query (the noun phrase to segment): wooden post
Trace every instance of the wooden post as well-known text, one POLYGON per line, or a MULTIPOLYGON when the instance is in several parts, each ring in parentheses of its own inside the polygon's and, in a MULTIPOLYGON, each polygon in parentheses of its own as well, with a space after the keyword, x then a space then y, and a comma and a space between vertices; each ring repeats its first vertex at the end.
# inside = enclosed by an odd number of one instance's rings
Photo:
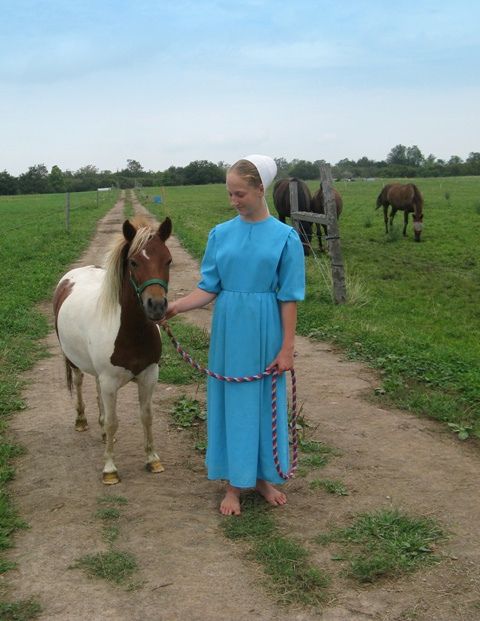
POLYGON ((291 215, 291 221, 296 231, 300 236, 300 228, 301 224, 293 215, 294 213, 299 211, 298 206, 298 186, 296 181, 290 181, 289 184, 290 211, 291 215))
POLYGON ((325 209, 325 213, 327 217, 327 239, 329 252, 331 260, 333 284, 334 303, 340 304, 346 302, 346 291, 343 260, 341 251, 339 230, 336 211, 336 204, 333 189, 333 183, 330 166, 321 164, 320 167, 320 180, 323 194, 325 209))

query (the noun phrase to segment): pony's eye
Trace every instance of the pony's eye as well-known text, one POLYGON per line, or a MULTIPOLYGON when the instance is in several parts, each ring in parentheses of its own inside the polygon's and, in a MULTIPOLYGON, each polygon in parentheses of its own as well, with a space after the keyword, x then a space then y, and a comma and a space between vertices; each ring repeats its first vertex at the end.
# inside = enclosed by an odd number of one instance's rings
POLYGON ((130 260, 130 265, 132 268, 136 268, 138 266, 137 262, 133 259, 130 260))

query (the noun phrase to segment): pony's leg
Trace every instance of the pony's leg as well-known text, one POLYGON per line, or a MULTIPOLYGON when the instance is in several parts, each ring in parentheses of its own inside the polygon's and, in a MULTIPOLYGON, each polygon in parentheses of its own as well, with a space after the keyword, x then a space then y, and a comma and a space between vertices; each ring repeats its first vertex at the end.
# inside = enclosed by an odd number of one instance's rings
POLYGON ((104 429, 105 413, 101 394, 101 390, 100 383, 98 377, 96 379, 97 399, 97 403, 99 414, 98 422, 101 428, 103 443, 106 439, 106 435, 104 429))
POLYGON ((383 207, 384 214, 385 232, 387 235, 388 233, 388 205, 383 207))
POLYGON ((83 398, 82 390, 84 374, 81 370, 77 368, 73 368, 73 383, 75 387, 76 393, 77 402, 76 407, 77 415, 75 423, 75 429, 80 432, 86 431, 88 428, 88 423, 85 414, 85 404, 83 398))
POLYGON ((404 223, 403 232, 403 236, 406 236, 406 232, 408 221, 408 212, 405 208, 404 213, 404 223))
POLYGON ((155 451, 154 446, 152 430, 152 399, 153 393, 158 377, 158 365, 154 364, 149 367, 137 377, 138 394, 139 398, 141 418, 144 432, 144 444, 147 461, 146 466, 147 470, 154 473, 158 473, 164 471, 164 467, 161 463, 158 455, 155 451))
POLYGON ((115 434, 118 428, 118 420, 116 412, 117 393, 119 388, 118 384, 109 378, 99 379, 101 397, 104 411, 104 421, 103 428, 105 436, 104 469, 103 467, 103 484, 110 485, 119 483, 120 479, 114 461, 113 451, 115 434))

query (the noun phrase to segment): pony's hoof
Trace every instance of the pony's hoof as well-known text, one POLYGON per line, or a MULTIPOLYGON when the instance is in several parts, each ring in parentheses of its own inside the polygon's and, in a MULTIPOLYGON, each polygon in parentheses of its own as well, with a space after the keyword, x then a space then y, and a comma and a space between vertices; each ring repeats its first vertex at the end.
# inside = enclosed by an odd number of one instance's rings
POLYGON ((87 421, 77 421, 75 424, 75 430, 79 432, 83 432, 87 430, 88 430, 88 425, 87 421))
POLYGON ((157 461, 150 462, 146 464, 146 468, 148 472, 155 473, 159 473, 164 471, 165 469, 159 460, 155 460, 157 461))
POLYGON ((120 483, 120 479, 117 472, 109 472, 105 473, 104 471, 102 478, 104 484, 107 485, 112 485, 120 483))

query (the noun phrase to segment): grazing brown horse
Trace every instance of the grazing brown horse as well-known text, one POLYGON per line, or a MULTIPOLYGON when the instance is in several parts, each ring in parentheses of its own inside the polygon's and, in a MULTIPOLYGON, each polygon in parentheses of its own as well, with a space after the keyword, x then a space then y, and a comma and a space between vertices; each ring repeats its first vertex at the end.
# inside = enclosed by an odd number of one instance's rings
MULTIPOLYGON (((274 205, 279 216, 279 220, 284 223, 286 222, 286 217, 290 217, 291 213, 289 183, 292 182, 297 182, 298 208, 299 211, 311 211, 311 193, 305 182, 296 178, 285 178, 277 181, 273 188, 273 197, 274 205)), ((310 255, 310 245, 312 233, 312 222, 299 221, 300 237, 304 250, 305 255, 310 255)))
POLYGON ((412 212, 415 241, 419 242, 423 226, 423 198, 419 190, 416 185, 411 183, 405 184, 394 183, 385 185, 377 198, 376 209, 383 205, 385 226, 386 234, 389 230, 389 222, 391 229, 393 222, 393 218, 398 210, 403 210, 404 214, 404 220, 403 235, 406 236, 406 230, 408 222, 408 214, 412 212), (390 216, 388 216, 388 207, 391 206, 390 216))
MULTIPOLYGON (((311 203, 311 211, 318 214, 325 214, 324 205, 324 200, 322 187, 320 184, 320 188, 313 195, 311 203)), ((337 219, 338 221, 343 209, 343 201, 337 190, 333 188, 334 197, 335 199, 337 219)), ((320 252, 323 252, 321 228, 322 226, 326 236, 328 232, 326 225, 321 225, 317 223, 316 226, 320 252)))

